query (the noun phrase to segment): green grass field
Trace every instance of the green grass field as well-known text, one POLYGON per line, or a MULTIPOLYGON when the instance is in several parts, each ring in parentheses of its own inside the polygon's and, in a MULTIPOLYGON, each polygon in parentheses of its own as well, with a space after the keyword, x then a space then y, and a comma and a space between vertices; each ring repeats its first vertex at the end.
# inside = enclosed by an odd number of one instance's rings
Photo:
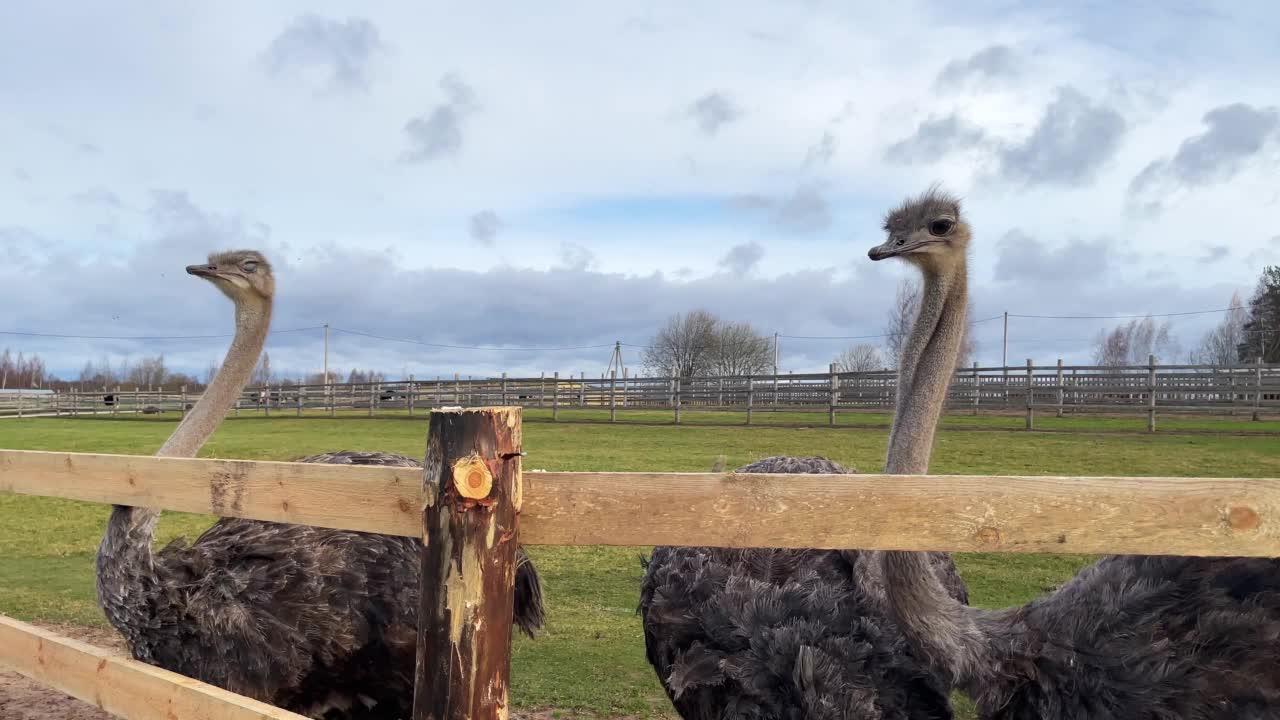
MULTIPOLYGON (((548 633, 536 641, 517 640, 513 662, 513 701, 523 709, 546 708, 593 716, 650 716, 670 713, 664 695, 644 660, 642 634, 635 612, 642 548, 536 548, 531 549, 546 582, 550 612, 548 633)), ((1143 418, 1045 418, 1041 426, 1058 432, 1001 431, 1022 427, 1021 417, 947 417, 938 438, 931 471, 938 473, 1231 476, 1280 477, 1280 438, 1249 433, 1280 431, 1276 422, 1200 419, 1162 421, 1162 429, 1186 431, 1143 435, 1143 418)), ((748 428, 723 423, 741 422, 741 415, 686 413, 684 427, 670 426, 667 413, 627 413, 623 423, 548 423, 549 411, 529 410, 525 430, 526 469, 624 471, 706 471, 721 452, 733 467, 770 454, 821 454, 866 472, 879 469, 887 436, 885 415, 843 415, 838 428, 826 428, 826 415, 756 415, 761 425, 748 428)), ((86 503, 0 494, 0 612, 26 620, 106 625, 94 601, 93 556, 107 513, 106 507, 86 503)), ((287 460, 309 453, 344 448, 376 449, 422 456, 425 446, 426 418, 296 417, 229 419, 201 453, 208 457, 287 460)), ((0 420, 0 448, 150 454, 172 430, 176 417, 0 420)), ((1088 558, 1077 556, 972 555, 957 556, 975 604, 992 607, 1021 603, 1069 578, 1088 558)), ((166 513, 161 524, 161 540, 198 534, 212 518, 166 513)), ((607 411, 563 412, 565 419, 607 419, 607 411)))

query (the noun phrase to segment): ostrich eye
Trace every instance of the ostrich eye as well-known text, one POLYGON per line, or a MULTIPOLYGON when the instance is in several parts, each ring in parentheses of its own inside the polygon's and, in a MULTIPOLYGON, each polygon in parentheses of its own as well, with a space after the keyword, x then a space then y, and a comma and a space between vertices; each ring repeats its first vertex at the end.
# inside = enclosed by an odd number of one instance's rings
POLYGON ((256 271, 258 263, 250 260, 242 263, 241 268, 244 272, 249 273, 253 273, 256 271))
POLYGON ((943 236, 951 232, 954 227, 954 221, 947 219, 939 219, 931 222, 928 226, 928 230, 931 235, 938 236, 943 236))

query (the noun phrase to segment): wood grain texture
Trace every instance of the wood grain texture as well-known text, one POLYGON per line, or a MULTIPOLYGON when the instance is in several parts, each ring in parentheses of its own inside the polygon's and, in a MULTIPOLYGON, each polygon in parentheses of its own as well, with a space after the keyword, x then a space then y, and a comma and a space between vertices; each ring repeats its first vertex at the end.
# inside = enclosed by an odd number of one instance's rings
POLYGON ((421 473, 416 468, 180 458, 122 455, 0 450, 0 491, 281 522, 418 537, 421 532, 421 473))
POLYGON ((256 701, 169 671, 119 656, 110 652, 0 615, 0 667, 6 667, 48 686, 59 690, 126 720, 307 720, 303 716, 256 701))
MULTIPOLYGON (((1280 556, 1280 480, 1239 478, 814 475, 535 472, 524 475, 520 539, 526 545, 656 545, 800 547, 1013 552, 1280 556), (1231 522, 1243 516, 1256 517, 1256 522, 1231 522)), ((0 450, 0 490, 377 532, 418 537, 421 533, 422 489, 419 473, 395 468, 123 456, 0 450)))
POLYGON ((508 716, 511 643, 514 595, 517 517, 521 502, 521 410, 517 406, 432 412, 423 475, 423 546, 413 720, 505 720, 508 716))

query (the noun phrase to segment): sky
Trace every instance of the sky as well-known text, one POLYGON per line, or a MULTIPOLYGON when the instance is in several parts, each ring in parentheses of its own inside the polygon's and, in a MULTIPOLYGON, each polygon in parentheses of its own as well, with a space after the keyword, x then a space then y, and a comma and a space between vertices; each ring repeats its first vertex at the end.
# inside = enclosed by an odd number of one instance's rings
MULTIPOLYGON (((885 210, 936 181, 961 196, 975 234, 970 259, 974 321, 1010 313, 1009 363, 1088 362, 1094 335, 1119 321, 1035 319, 1016 315, 1131 315, 1225 308, 1235 290, 1247 298, 1265 264, 1280 262, 1280 45, 1280 6, 1270 2, 1041 4, 1014 2, 856 4, 810 0, 677 3, 541 3, 534 13, 513 13, 506 3, 64 2, 15 4, 0 25, 0 211, 0 345, 42 355, 53 372, 73 377, 85 362, 164 353, 170 367, 198 372, 221 358, 226 338, 131 339, 230 333, 232 308, 220 293, 182 270, 214 250, 253 247, 272 259, 278 285, 269 353, 277 370, 318 372, 328 323, 331 368, 379 368, 393 377, 602 372, 619 341, 627 366, 639 370, 643 343, 673 314, 700 307, 779 335, 782 371, 820 371, 857 337, 880 334, 906 264, 869 261, 885 210)), ((1001 363, 1002 321, 975 324, 978 361, 1001 363)), ((1220 316, 1210 313, 1170 318, 1185 353, 1220 316)))

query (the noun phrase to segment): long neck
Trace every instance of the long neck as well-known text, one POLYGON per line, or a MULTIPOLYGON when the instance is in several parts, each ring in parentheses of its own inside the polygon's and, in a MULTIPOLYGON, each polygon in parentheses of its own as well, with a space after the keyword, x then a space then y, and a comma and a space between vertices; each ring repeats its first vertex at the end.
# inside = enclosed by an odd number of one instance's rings
MULTIPOLYGON (((948 388, 965 331, 967 300, 967 269, 963 258, 944 268, 926 268, 919 313, 904 348, 899 373, 897 407, 891 429, 885 472, 891 474, 927 474, 936 427, 944 406, 948 388)), ((933 669, 958 684, 970 684, 986 663, 987 643, 982 614, 956 601, 942 586, 925 552, 886 552, 882 554, 887 599, 891 612, 911 643, 933 669)))
POLYGON ((927 472, 936 426, 944 405, 948 388, 965 331, 967 300, 967 270, 964 258, 960 258, 943 269, 927 268, 924 273, 924 282, 918 315, 904 345, 899 371, 897 401, 886 458, 886 472, 893 474, 923 474, 927 472))
MULTIPOLYGON (((129 638, 138 627, 138 613, 145 613, 145 597, 157 587, 152 547, 159 510, 118 505, 113 510, 97 556, 97 580, 99 600, 112 624, 129 638)), ((194 457, 205 442, 214 432, 251 376, 269 329, 271 310, 270 302, 241 301, 236 303, 236 330, 234 338, 219 371, 200 399, 157 452, 156 457, 194 457)))

